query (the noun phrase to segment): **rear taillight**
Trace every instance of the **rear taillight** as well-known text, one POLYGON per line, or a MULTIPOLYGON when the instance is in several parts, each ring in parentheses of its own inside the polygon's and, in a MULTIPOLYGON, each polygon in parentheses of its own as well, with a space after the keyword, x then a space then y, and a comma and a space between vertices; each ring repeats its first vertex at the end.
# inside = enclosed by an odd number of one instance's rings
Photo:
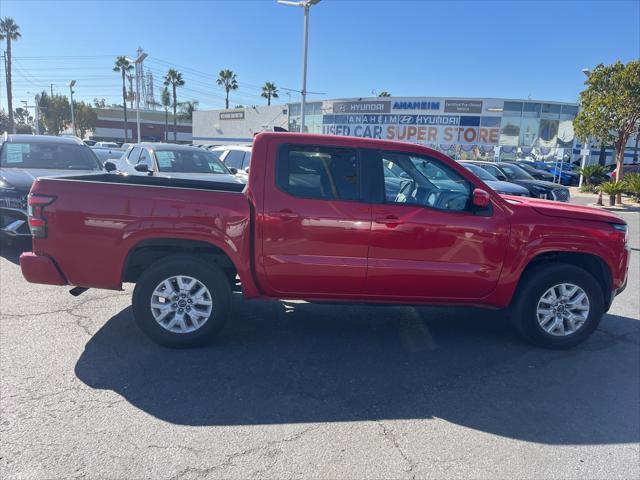
POLYGON ((44 211, 46 206, 51 204, 55 199, 55 197, 43 195, 31 194, 28 197, 28 222, 33 238, 47 238, 47 220, 44 215, 44 211))

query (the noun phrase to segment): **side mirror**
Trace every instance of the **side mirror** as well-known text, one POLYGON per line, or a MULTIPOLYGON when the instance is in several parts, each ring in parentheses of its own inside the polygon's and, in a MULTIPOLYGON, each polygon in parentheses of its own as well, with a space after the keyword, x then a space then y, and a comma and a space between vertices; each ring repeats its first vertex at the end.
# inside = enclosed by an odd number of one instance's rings
POLYGON ((238 173, 238 169, 234 167, 228 167, 229 171, 234 175, 238 173))
POLYGON ((490 194, 486 191, 479 188, 473 189, 473 203, 474 207, 483 209, 488 207, 490 203, 491 198, 490 194))
POLYGON ((508 181, 507 177, 505 175, 499 174, 497 176, 496 174, 496 178, 501 181, 508 181))
POLYGON ((107 172, 112 172, 116 170, 117 170, 117 168, 116 164, 110 161, 106 161, 104 164, 104 167, 107 172))
POLYGON ((151 174, 153 173, 149 170, 149 166, 146 164, 136 164, 134 167, 135 170, 139 172, 151 174))

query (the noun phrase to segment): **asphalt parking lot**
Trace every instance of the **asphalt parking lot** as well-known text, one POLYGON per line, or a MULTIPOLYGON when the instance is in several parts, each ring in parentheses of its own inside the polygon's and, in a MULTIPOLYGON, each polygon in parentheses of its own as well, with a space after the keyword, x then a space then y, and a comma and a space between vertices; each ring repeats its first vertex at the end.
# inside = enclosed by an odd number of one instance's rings
POLYGON ((235 315, 215 344, 201 350, 169 351, 151 343, 135 328, 129 306, 132 287, 120 292, 91 290, 75 298, 64 288, 26 284, 17 266, 18 248, 3 249, 0 259, 0 478, 252 478, 638 478, 640 474, 640 213, 623 213, 631 228, 632 261, 628 288, 615 302, 596 333, 584 344, 570 351, 547 351, 526 346, 515 336, 500 313, 468 309, 322 306, 290 302, 234 302, 235 315))

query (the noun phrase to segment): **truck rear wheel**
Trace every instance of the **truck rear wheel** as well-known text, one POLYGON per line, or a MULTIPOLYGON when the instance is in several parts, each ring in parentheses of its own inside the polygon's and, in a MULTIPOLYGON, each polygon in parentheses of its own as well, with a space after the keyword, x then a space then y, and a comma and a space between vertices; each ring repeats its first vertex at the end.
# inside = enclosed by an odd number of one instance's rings
POLYGON ((139 328, 156 343, 173 348, 186 348, 204 344, 211 340, 220 330, 229 316, 231 304, 231 290, 226 275, 216 266, 191 255, 176 255, 159 260, 146 269, 139 278, 135 287, 132 300, 134 317, 139 328))
POLYGON ((598 326, 604 313, 603 293, 599 284, 589 272, 575 266, 566 264, 557 264, 539 266, 526 273, 519 283, 518 290, 510 312, 511 320, 515 328, 525 340, 532 344, 546 348, 557 349, 570 348, 586 340, 598 326))

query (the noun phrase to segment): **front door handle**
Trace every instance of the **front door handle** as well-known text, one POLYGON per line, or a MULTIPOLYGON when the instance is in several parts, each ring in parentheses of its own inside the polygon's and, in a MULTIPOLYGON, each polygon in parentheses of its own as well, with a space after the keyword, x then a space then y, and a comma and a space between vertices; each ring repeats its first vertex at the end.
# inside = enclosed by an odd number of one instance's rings
POLYGON ((283 209, 281 210, 272 214, 272 215, 278 218, 280 218, 286 220, 293 220, 299 218, 298 214, 289 209, 283 209))
POLYGON ((391 225, 400 223, 400 221, 398 217, 394 215, 386 215, 388 216, 375 218, 374 221, 381 224, 391 225))

